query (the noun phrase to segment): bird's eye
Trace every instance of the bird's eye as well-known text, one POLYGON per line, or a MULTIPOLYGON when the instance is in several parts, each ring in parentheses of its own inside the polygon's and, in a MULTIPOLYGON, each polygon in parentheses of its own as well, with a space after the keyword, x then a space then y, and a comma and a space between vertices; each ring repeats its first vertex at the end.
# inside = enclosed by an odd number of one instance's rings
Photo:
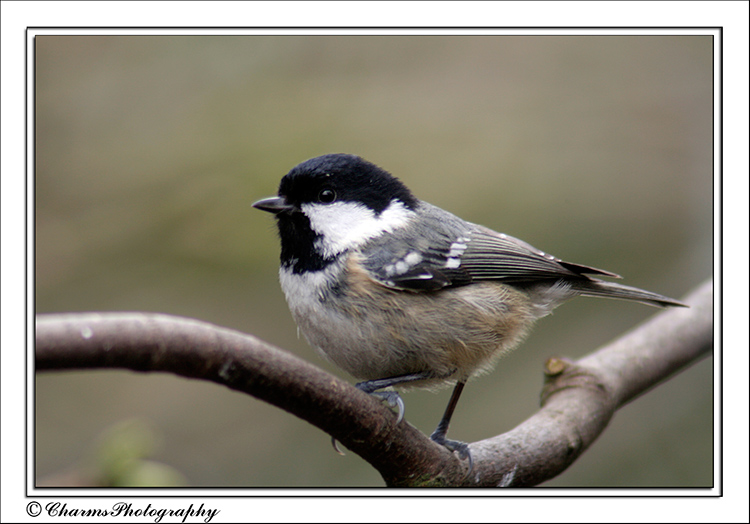
POLYGON ((332 203, 336 198, 336 194, 334 190, 326 188, 321 190, 318 195, 318 201, 322 203, 332 203))

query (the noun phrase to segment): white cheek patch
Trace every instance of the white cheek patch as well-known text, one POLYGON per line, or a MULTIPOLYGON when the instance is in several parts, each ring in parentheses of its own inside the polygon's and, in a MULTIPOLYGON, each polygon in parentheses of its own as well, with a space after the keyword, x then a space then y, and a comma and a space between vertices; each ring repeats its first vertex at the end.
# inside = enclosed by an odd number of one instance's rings
POLYGON ((302 211, 309 218, 312 230, 320 235, 315 244, 316 250, 326 258, 330 258, 346 250, 358 247, 370 239, 384 232, 390 232, 406 224, 414 214, 402 202, 395 200, 378 216, 371 209, 361 204, 350 202, 337 202, 330 204, 302 204, 302 211))

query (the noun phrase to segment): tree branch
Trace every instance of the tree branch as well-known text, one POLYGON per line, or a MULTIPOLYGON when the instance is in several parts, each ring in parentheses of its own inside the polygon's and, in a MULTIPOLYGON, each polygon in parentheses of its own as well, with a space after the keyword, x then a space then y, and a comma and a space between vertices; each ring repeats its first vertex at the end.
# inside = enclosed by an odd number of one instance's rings
POLYGON ((542 393, 542 410, 510 432, 471 444, 475 465, 471 476, 466 476, 466 464, 405 421, 395 425, 396 415, 378 400, 321 369, 252 336, 199 321, 160 314, 132 313, 99 313, 38 315, 36 329, 36 370, 120 368, 146 372, 163 371, 191 378, 209 380, 251 395, 286 410, 325 431, 375 467, 389 486, 532 486, 554 477, 570 465, 599 435, 618 408, 672 374, 710 354, 713 346, 713 284, 709 280, 684 300, 691 308, 666 310, 619 339, 575 363, 551 358, 546 365, 547 380, 542 393))

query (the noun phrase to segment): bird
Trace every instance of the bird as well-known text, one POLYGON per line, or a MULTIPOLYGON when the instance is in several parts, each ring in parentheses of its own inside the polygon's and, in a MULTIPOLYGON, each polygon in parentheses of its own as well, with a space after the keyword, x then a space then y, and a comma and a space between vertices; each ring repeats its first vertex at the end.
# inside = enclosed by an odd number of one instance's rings
POLYGON ((551 313, 557 306, 577 296, 623 299, 658 307, 686 306, 675 299, 599 278, 622 278, 609 271, 564 261, 511 236, 468 221, 416 197, 403 182, 384 169, 354 154, 333 153, 311 158, 293 167, 280 181, 277 195, 254 202, 252 207, 274 214, 281 243, 279 280, 296 325, 314 349, 355 378, 357 389, 381 398, 398 411, 397 424, 403 419, 405 407, 399 392, 414 387, 432 389, 453 385, 454 389, 441 420, 430 438, 473 466, 473 459, 467 443, 447 438, 449 424, 467 380, 493 369, 498 359, 520 345, 535 321, 551 313))

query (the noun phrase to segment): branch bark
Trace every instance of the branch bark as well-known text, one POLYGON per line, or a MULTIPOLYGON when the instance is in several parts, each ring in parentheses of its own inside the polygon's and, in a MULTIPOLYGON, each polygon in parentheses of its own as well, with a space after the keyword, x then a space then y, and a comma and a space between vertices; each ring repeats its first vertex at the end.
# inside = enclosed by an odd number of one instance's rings
POLYGON ((120 368, 146 372, 160 371, 214 382, 251 395, 286 410, 325 431, 376 468, 389 486, 534 486, 561 473, 599 436, 617 409, 676 372, 710 354, 713 347, 713 283, 709 280, 683 300, 692 307, 666 310, 644 324, 579 361, 547 360, 541 410, 510 432, 470 444, 475 469, 467 476, 466 464, 405 421, 395 425, 396 417, 383 403, 313 365, 252 336, 199 321, 160 314, 134 313, 99 313, 38 315, 36 329, 36 371, 106 368, 120 368))

